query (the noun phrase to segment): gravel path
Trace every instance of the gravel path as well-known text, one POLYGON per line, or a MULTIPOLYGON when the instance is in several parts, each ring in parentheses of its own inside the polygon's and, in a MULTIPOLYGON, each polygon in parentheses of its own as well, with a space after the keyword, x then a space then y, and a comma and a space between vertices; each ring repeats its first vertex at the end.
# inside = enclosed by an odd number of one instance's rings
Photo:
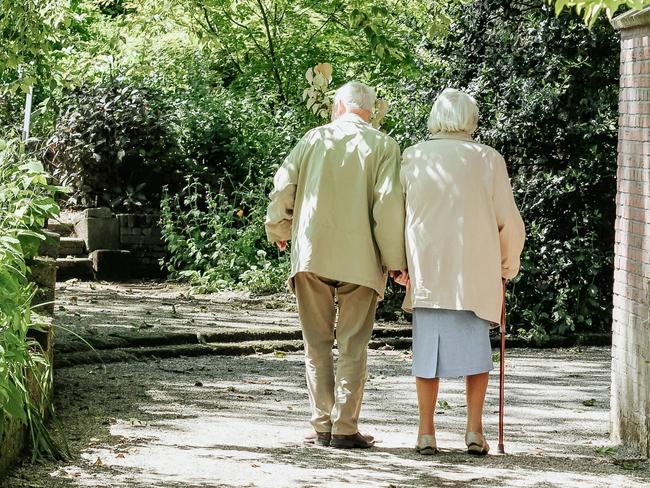
MULTIPOLYGON (((438 418, 438 443, 443 452, 433 457, 419 456, 412 451, 417 419, 416 400, 408 353, 393 351, 372 351, 370 355, 370 377, 364 401, 362 431, 374 434, 381 442, 369 451, 345 451, 301 445, 301 438, 308 428, 307 400, 301 353, 222 357, 179 358, 145 362, 114 363, 103 366, 76 366, 56 371, 57 408, 70 440, 73 456, 71 461, 19 466, 6 476, 3 488, 121 487, 127 488, 162 487, 398 487, 421 486, 458 487, 650 487, 650 469, 647 462, 623 458, 608 441, 609 378, 610 353, 608 347, 558 350, 512 350, 508 357, 506 435, 506 456, 469 457, 463 452, 464 390, 461 379, 442 382, 438 418)), ((496 453, 498 374, 493 374, 487 400, 486 433, 496 453)))

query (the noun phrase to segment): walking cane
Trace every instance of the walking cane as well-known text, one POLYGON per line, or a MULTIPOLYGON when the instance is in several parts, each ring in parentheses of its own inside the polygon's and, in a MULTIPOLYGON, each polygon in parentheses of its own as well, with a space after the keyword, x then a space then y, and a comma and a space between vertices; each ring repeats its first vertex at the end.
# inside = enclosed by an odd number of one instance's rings
POLYGON ((502 314, 500 327, 501 333, 500 362, 500 389, 499 410, 498 453, 501 454, 505 454, 503 436, 504 404, 505 361, 505 340, 506 318, 506 282, 504 279, 502 283, 503 287, 503 295, 502 314))

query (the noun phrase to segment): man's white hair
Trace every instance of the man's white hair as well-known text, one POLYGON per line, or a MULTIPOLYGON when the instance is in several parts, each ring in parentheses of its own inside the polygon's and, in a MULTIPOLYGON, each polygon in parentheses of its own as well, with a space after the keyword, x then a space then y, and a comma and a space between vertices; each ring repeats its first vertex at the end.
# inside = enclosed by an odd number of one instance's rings
POLYGON ((341 102, 349 109, 353 108, 366 110, 372 113, 374 109, 376 100, 376 94, 374 89, 360 82, 354 81, 350 81, 342 86, 336 91, 334 99, 334 106, 341 102))
POLYGON ((479 112, 476 100, 470 95, 457 89, 447 88, 435 99, 427 124, 432 134, 436 134, 440 132, 465 132, 472 134, 477 128, 479 112))

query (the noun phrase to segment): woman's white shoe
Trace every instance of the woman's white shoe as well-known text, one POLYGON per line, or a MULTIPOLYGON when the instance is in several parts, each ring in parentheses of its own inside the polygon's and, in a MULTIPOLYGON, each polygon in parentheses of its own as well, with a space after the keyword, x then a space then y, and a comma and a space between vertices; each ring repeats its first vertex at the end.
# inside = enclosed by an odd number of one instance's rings
POLYGON ((417 442, 416 447, 415 445, 416 452, 422 455, 432 455, 438 452, 435 435, 431 434, 424 434, 418 435, 417 442))
POLYGON ((465 441, 467 446, 467 450, 468 454, 482 456, 488 453, 490 448, 489 445, 482 434, 475 432, 468 432, 465 437, 465 441))

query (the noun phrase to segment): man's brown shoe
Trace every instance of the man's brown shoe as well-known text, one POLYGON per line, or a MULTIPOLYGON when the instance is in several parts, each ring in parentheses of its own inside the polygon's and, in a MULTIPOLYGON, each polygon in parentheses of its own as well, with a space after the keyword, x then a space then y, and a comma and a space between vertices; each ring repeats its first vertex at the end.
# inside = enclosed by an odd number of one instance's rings
POLYGON ((356 434, 350 435, 333 435, 331 440, 330 447, 345 449, 364 448, 369 448, 373 447, 375 442, 373 436, 365 436, 358 432, 356 434))
POLYGON ((307 444, 313 444, 318 445, 323 447, 327 447, 330 445, 331 437, 331 432, 320 432, 312 431, 311 433, 307 434, 304 438, 303 442, 307 444))

